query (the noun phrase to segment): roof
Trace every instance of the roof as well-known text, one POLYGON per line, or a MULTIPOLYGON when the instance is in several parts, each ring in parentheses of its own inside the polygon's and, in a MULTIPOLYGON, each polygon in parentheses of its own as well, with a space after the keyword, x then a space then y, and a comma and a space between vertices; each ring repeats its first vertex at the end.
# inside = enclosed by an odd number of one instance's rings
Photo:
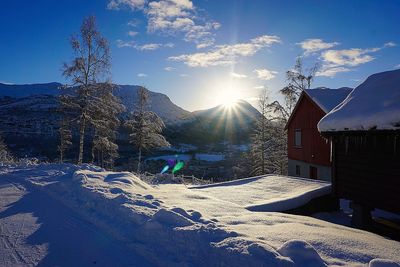
POLYGON ((316 104, 323 110, 327 113, 329 112, 335 107, 343 101, 348 95, 351 92, 352 88, 344 87, 336 89, 332 89, 326 88, 321 87, 321 88, 312 89, 304 90, 316 104))
POLYGON ((319 132, 355 131, 362 131, 374 129, 381 130, 400 130, 400 70, 395 70, 375 74, 370 76, 362 84, 355 88, 341 104, 336 107, 321 119, 318 125, 319 132))
POLYGON ((324 112, 327 113, 344 100, 351 91, 353 89, 346 87, 335 89, 331 89, 323 87, 318 87, 320 88, 310 89, 304 90, 301 94, 297 102, 295 107, 292 112, 285 127, 287 129, 293 117, 296 112, 301 101, 303 97, 307 97, 318 107, 324 112))

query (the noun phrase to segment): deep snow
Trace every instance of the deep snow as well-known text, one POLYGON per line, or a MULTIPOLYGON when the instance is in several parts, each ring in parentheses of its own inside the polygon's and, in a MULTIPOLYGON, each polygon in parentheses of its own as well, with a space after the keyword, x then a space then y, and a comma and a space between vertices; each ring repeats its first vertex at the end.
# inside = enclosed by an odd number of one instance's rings
POLYGON ((353 90, 344 101, 322 118, 318 124, 318 128, 320 132, 338 131, 345 131, 368 130, 374 129, 383 130, 400 130, 400 70, 395 70, 374 74, 367 78, 367 80, 353 90))
MULTIPOLYGON (((248 205, 265 202, 262 198, 262 190, 256 191, 257 187, 265 186, 271 178, 276 188, 266 189, 266 200, 274 199, 273 195, 290 198, 301 193, 293 194, 286 191, 285 183, 278 184, 279 177, 274 176, 250 180, 244 183, 227 183, 212 187, 189 188, 181 184, 165 184, 153 186, 145 183, 131 173, 121 173, 107 172, 95 167, 85 165, 78 168, 72 165, 42 164, 44 165, 4 167, 0 169, 0 181, 16 181, 33 187, 35 191, 48 195, 60 201, 76 214, 79 220, 88 221, 112 238, 112 242, 125 244, 124 248, 133 251, 158 266, 332 266, 364 266, 368 263, 372 266, 384 266, 389 262, 400 262, 400 243, 365 231, 357 230, 308 217, 272 212, 253 212, 247 209, 248 205), (253 193, 258 196, 252 199, 253 193)), ((305 186, 303 193, 327 187, 323 183, 313 189, 306 187, 307 180, 297 179, 293 188, 305 186)), ((31 200, 30 205, 34 207, 41 205, 31 200)), ((59 215, 54 210, 54 217, 59 215)), ((36 232, 31 229, 27 233, 36 232)))

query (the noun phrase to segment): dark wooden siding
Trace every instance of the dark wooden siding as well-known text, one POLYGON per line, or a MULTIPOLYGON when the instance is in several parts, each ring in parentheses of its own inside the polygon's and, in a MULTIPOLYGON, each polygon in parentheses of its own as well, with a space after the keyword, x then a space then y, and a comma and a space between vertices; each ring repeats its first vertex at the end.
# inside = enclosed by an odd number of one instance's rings
POLYGON ((334 143, 334 158, 333 187, 336 195, 341 198, 346 198, 374 208, 378 208, 395 212, 400 212, 400 141, 396 134, 377 134, 364 134, 346 135, 333 137, 334 143))
POLYGON ((315 164, 327 166, 330 166, 330 146, 326 139, 322 138, 317 128, 317 125, 319 121, 326 113, 320 108, 309 98, 307 94, 303 92, 296 109, 293 114, 287 127, 288 139, 288 158, 291 159, 307 162, 311 164, 315 164), (295 137, 295 129, 301 129, 302 135, 302 147, 296 147, 294 143, 295 137))

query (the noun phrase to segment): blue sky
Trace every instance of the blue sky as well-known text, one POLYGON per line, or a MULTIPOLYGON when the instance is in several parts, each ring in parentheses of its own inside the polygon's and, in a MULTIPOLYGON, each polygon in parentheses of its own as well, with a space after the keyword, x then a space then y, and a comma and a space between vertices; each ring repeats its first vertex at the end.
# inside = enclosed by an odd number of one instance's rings
POLYGON ((99 29, 110 42, 112 55, 112 78, 115 83, 145 85, 151 90, 167 94, 178 105, 189 110, 208 108, 221 103, 228 98, 243 98, 253 102, 263 85, 270 89, 272 98, 279 98, 278 90, 285 84, 285 71, 293 66, 296 56, 303 55, 306 67, 318 62, 321 68, 313 84, 314 87, 323 86, 334 88, 344 86, 355 87, 371 74, 400 67, 400 0, 377 1, 291 1, 241 0, 84 0, 57 1, 49 0, 2 1, 0 8, 0 81, 11 83, 31 83, 57 81, 66 82, 61 74, 61 63, 70 60, 72 55, 68 40, 70 35, 77 32, 84 17, 94 14, 97 18, 99 29))

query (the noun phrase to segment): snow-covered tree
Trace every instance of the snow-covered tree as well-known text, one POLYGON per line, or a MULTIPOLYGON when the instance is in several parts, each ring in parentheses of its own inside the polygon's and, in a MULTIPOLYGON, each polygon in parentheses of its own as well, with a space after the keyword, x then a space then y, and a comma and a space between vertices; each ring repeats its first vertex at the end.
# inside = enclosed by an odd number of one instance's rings
POLYGON ((63 115, 60 122, 59 133, 60 139, 60 143, 58 147, 58 150, 60 154, 60 162, 63 163, 66 150, 72 145, 72 138, 71 127, 70 123, 65 115, 63 115))
POLYGON ((270 173, 277 173, 281 174, 285 173, 287 157, 286 156, 286 141, 284 129, 284 124, 282 120, 273 116, 273 111, 271 108, 268 96, 268 92, 265 88, 259 96, 258 107, 260 113, 256 122, 254 132, 251 138, 251 147, 249 155, 249 161, 251 170, 250 175, 260 175, 270 173))
POLYGON ((92 161, 96 160, 100 166, 105 167, 112 168, 114 164, 114 160, 118 157, 118 146, 115 142, 118 128, 120 124, 120 120, 118 119, 118 115, 125 110, 124 106, 120 102, 118 98, 113 95, 111 90, 103 93, 100 99, 100 104, 94 109, 98 109, 93 116, 92 124, 94 129, 94 133, 92 149, 92 161))
POLYGON ((141 167, 141 159, 143 150, 148 150, 153 149, 159 147, 165 147, 170 145, 169 143, 162 134, 162 130, 166 127, 165 126, 162 120, 156 113, 147 110, 149 95, 148 90, 141 86, 138 90, 138 99, 135 110, 131 114, 130 119, 124 124, 130 129, 130 141, 138 151, 138 159, 137 172, 140 173, 141 167))
MULTIPOLYGON (((74 111, 75 115, 71 121, 78 125, 79 142, 78 165, 83 162, 85 136, 87 135, 87 128, 92 126, 99 136, 101 127, 114 126, 108 130, 114 131, 119 122, 116 116, 123 107, 112 94, 112 86, 108 77, 110 72, 110 55, 108 42, 101 34, 96 27, 95 17, 92 16, 85 19, 82 24, 79 36, 72 36, 71 43, 75 58, 69 63, 65 63, 63 69, 63 75, 67 78, 71 80, 71 86, 64 88, 64 100, 61 104, 67 109, 74 111)), ((111 134, 102 134, 101 137, 110 141, 111 134)), ((96 138, 91 139, 96 141, 96 138)))
POLYGON ((1 135, 0 136, 0 163, 7 162, 11 161, 11 157, 7 147, 1 135))

